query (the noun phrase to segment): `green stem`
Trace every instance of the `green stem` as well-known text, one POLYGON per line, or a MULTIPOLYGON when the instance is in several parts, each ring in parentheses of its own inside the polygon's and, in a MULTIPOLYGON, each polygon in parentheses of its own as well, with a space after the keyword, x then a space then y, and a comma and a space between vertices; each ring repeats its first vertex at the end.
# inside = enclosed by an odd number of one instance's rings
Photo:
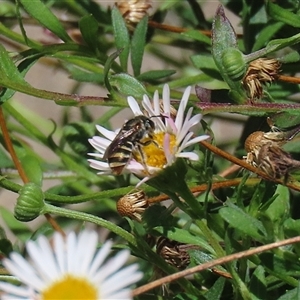
MULTIPOLYGON (((8 28, 1 22, 0 23, 0 33, 1 35, 6 37, 7 38, 11 41, 14 41, 18 43, 22 44, 27 47, 27 45, 23 35, 20 34, 13 31, 8 28)), ((36 48, 41 48, 42 46, 41 44, 35 41, 31 41, 31 46, 33 46, 36 48)))
POLYGON ((265 116, 270 113, 283 112, 289 112, 293 114, 299 113, 300 109, 300 104, 268 103, 259 103, 240 105, 234 105, 230 103, 210 103, 200 102, 196 105, 200 108, 203 115, 207 114, 218 113, 225 113, 223 112, 236 113, 251 116, 265 116))
POLYGON ((210 245, 212 246, 216 253, 217 257, 221 257, 225 255, 224 251, 217 240, 215 238, 210 230, 202 219, 204 218, 204 213, 203 209, 197 200, 194 196, 185 182, 186 181, 182 181, 177 192, 186 202, 188 204, 192 211, 193 212, 189 214, 195 219, 195 223, 201 231, 206 238, 210 245))
POLYGON ((137 243, 135 237, 131 234, 120 227, 104 219, 82 212, 71 210, 64 208, 53 206, 49 204, 45 204, 44 208, 43 209, 43 214, 47 213, 78 220, 90 222, 103 227, 113 232, 117 235, 121 237, 134 247, 137 247, 137 243))

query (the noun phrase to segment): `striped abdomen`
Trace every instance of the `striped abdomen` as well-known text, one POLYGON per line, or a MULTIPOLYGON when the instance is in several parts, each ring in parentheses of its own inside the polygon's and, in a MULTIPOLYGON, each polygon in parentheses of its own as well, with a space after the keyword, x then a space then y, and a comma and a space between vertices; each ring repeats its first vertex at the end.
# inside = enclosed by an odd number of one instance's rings
POLYGON ((124 168, 127 164, 130 159, 131 158, 134 145, 131 141, 123 141, 123 142, 114 152, 110 153, 108 157, 107 158, 108 163, 111 169, 113 174, 118 175, 122 172, 124 168))

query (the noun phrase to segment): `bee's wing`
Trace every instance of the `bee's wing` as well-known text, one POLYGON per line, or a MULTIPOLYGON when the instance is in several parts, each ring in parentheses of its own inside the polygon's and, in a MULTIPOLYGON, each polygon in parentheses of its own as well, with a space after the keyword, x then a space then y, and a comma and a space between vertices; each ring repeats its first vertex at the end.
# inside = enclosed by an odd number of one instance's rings
POLYGON ((127 131, 123 130, 123 127, 119 132, 115 138, 107 148, 103 156, 103 159, 108 159, 109 156, 117 151, 127 138, 128 139, 133 133, 134 135, 135 130, 133 129, 131 129, 127 131))

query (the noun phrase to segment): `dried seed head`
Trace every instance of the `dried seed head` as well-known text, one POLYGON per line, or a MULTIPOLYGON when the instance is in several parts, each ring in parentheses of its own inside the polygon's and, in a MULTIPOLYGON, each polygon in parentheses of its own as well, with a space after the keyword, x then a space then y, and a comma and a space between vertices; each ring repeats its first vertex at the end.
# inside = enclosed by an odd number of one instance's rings
POLYGON ((247 151, 246 162, 260 169, 266 173, 272 178, 279 179, 283 177, 286 179, 292 170, 300 168, 300 162, 293 159, 290 154, 282 150, 281 146, 289 140, 287 135, 273 126, 271 131, 265 133, 260 131, 255 132, 248 136, 245 142, 245 150, 247 151))
POLYGON ((133 31, 135 27, 142 19, 147 13, 148 9, 152 7, 151 2, 150 0, 122 0, 115 3, 117 7, 121 13, 124 19, 128 25, 128 30, 133 31))
POLYGON ((248 136, 245 142, 244 147, 246 151, 247 152, 251 152, 255 150, 258 144, 260 144, 262 139, 264 138, 264 132, 260 131, 255 131, 257 132, 254 132, 248 136))
POLYGON ((188 249, 192 248, 187 245, 174 241, 172 241, 164 237, 160 237, 157 242, 156 249, 157 254, 161 256, 167 263, 181 270, 185 269, 188 266, 190 262, 190 256, 186 249, 188 249))
POLYGON ((263 89, 262 85, 264 84, 271 83, 278 78, 278 72, 279 74, 281 63, 276 59, 272 59, 260 58, 250 63, 247 70, 245 75, 242 81, 244 87, 247 92, 250 99, 260 99, 263 95, 263 89))
MULTIPOLYGON (((289 172, 296 167, 292 158, 290 154, 286 152, 279 147, 271 144, 264 144, 261 148, 258 155, 255 159, 257 164, 259 168, 269 175, 270 177, 279 179, 283 177, 287 177, 289 172)), ((297 162, 299 166, 300 163, 297 162)))
POLYGON ((260 99, 263 95, 263 88, 261 82, 257 79, 255 75, 250 75, 248 76, 243 78, 242 85, 243 83, 244 88, 247 92, 250 99, 260 99))
POLYGON ((139 190, 135 191, 132 191, 127 194, 118 200, 117 205, 117 210, 120 215, 124 217, 128 217, 136 220, 140 222, 142 221, 142 214, 143 214, 145 210, 149 205, 147 197, 144 192, 145 191, 139 190))

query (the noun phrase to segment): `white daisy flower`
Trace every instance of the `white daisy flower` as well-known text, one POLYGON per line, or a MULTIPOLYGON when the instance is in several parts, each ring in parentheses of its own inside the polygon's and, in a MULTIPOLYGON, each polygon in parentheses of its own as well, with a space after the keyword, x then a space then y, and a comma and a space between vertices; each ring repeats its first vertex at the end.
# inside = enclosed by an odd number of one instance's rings
POLYGON ((0 282, 0 294, 2 300, 16 300, 21 299, 44 300, 57 299, 61 300, 66 299, 87 299, 91 300, 108 299, 132 299, 131 292, 128 286, 135 283, 142 278, 142 273, 137 270, 137 264, 128 266, 120 270, 128 258, 130 254, 128 250, 122 250, 116 256, 111 258, 104 262, 110 253, 112 243, 109 241, 104 244, 99 251, 97 248, 97 232, 84 230, 77 237, 74 232, 69 233, 65 239, 58 233, 54 233, 53 244, 53 248, 45 236, 38 237, 36 241, 27 241, 26 248, 30 257, 30 262, 14 251, 8 259, 4 259, 3 264, 10 273, 18 278, 22 284, 20 287, 6 282, 0 282))
MULTIPOLYGON (((155 176, 166 167, 170 166, 180 157, 192 160, 198 160, 199 158, 195 152, 183 151, 187 148, 208 138, 208 135, 204 135, 195 137, 191 129, 194 125, 199 124, 202 117, 201 113, 192 116, 193 107, 189 108, 186 116, 184 115, 191 89, 191 87, 186 88, 181 100, 176 116, 174 116, 174 109, 170 103, 170 90, 168 84, 163 87, 163 95, 162 104, 157 90, 154 94, 152 102, 146 94, 142 101, 143 111, 139 106, 136 100, 131 96, 128 97, 128 103, 135 116, 139 116, 143 115, 149 118, 155 127, 153 133, 150 129, 148 136, 140 142, 147 145, 140 145, 132 150, 132 154, 124 166, 122 172, 132 173, 143 179, 142 183, 155 176)), ((99 152, 88 154, 98 159, 89 159, 90 166, 95 169, 99 170, 98 174, 112 174, 114 173, 107 161, 103 161, 105 152, 120 132, 120 129, 115 132, 109 130, 97 124, 96 127, 103 137, 95 136, 89 140, 90 144, 99 152)))

